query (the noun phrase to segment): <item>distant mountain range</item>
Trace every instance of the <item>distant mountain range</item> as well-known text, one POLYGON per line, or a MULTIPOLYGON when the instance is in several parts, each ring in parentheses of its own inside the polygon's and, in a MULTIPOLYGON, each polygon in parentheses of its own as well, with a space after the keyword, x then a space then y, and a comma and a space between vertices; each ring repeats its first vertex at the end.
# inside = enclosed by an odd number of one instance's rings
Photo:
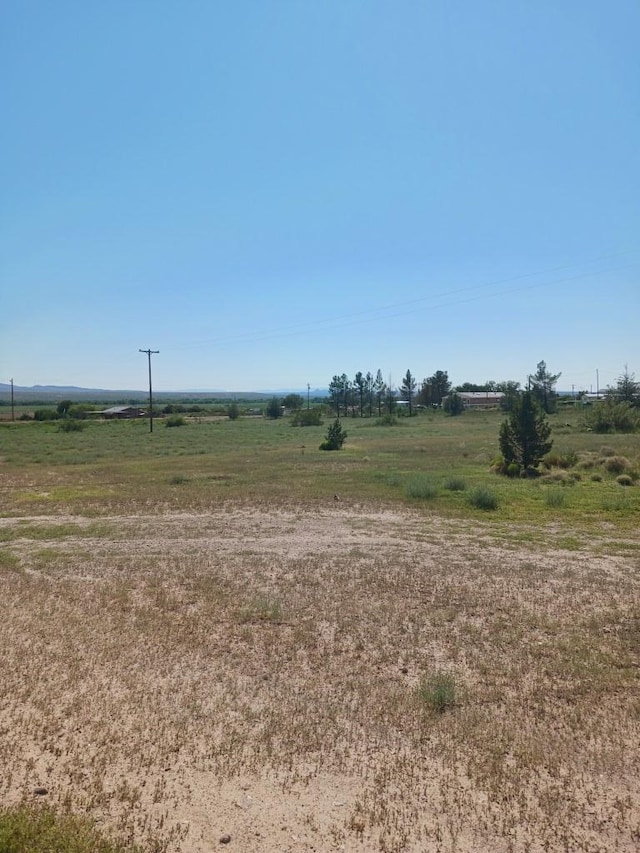
MULTIPOLYGON (((149 390, 115 389, 101 389, 72 386, 39 385, 29 386, 13 385, 14 401, 31 401, 54 402, 62 399, 81 400, 85 399, 106 401, 137 400, 147 400, 149 390)), ((279 389, 250 392, 236 392, 212 390, 154 391, 154 397, 158 400, 167 398, 210 399, 255 399, 276 395, 281 397, 294 392, 306 398, 307 388, 303 389, 279 389)), ((11 394, 11 385, 7 383, 0 383, 0 397, 6 400, 11 394)), ((326 389, 313 389, 309 392, 312 397, 326 396, 326 389)))

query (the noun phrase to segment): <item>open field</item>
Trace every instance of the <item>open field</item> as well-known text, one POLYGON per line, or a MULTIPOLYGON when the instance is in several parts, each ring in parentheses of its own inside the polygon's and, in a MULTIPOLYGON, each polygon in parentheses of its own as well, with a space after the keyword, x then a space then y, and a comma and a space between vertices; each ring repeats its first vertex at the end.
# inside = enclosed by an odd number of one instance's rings
POLYGON ((294 429, 285 421, 194 422, 174 430, 139 422, 90 423, 82 433, 58 433, 55 424, 17 423, 0 427, 0 575, 2 579, 0 742, 0 804, 38 801, 95 817, 108 832, 156 851, 208 852, 228 839, 229 850, 257 851, 635 851, 640 844, 640 485, 621 487, 603 461, 615 455, 638 467, 638 437, 581 434, 565 415, 556 426, 554 452, 578 455, 572 479, 555 470, 546 481, 507 480, 490 474, 500 415, 471 412, 455 420, 428 414, 388 429, 369 421, 345 420, 349 439, 340 454, 317 451, 327 427, 294 429), (467 497, 478 486, 491 490, 498 502, 494 511, 478 510, 467 497))

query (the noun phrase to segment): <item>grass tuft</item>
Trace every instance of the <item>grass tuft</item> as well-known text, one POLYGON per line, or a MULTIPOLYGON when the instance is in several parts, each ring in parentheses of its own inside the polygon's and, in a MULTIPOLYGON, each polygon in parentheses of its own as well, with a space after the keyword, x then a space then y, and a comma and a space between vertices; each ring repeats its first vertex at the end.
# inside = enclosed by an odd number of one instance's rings
POLYGON ((469 504, 474 507, 486 511, 491 511, 497 509, 498 505, 498 498, 494 492, 484 485, 480 485, 473 488, 468 494, 467 499, 469 504))
POLYGON ((433 480, 423 475, 414 475, 407 483, 405 487, 405 493, 409 498, 423 500, 432 500, 438 496, 438 486, 433 480))
POLYGON ((437 672, 423 679, 418 688, 418 695, 421 702, 428 710, 436 713, 441 714, 457 705, 457 688, 455 678, 450 672, 437 672))

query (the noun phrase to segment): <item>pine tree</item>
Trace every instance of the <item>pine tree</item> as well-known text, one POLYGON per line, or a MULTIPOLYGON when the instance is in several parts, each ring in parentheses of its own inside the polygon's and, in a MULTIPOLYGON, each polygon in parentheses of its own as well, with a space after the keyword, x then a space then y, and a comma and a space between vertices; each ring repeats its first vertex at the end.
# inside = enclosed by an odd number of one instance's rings
POLYGON ((500 448, 504 461, 508 465, 514 462, 518 464, 522 472, 535 468, 544 456, 551 449, 553 442, 549 440, 551 428, 543 411, 538 408, 533 396, 533 392, 527 391, 518 396, 514 402, 513 408, 507 420, 502 423, 499 435, 500 448))

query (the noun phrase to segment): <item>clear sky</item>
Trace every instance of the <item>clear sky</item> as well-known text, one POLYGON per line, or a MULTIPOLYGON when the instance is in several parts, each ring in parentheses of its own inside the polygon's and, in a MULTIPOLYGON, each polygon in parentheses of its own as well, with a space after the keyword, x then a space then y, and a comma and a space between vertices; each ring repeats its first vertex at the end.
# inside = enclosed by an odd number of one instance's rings
POLYGON ((543 358, 563 388, 605 386, 625 369, 640 374, 640 4, 633 0, 116 0, 8 0, 0 5, 0 288, 0 382, 145 389, 148 362, 138 349, 153 348, 154 388, 248 390, 326 387, 334 374, 378 371, 397 385, 408 368, 419 381, 441 368, 455 383, 526 378, 543 358))

